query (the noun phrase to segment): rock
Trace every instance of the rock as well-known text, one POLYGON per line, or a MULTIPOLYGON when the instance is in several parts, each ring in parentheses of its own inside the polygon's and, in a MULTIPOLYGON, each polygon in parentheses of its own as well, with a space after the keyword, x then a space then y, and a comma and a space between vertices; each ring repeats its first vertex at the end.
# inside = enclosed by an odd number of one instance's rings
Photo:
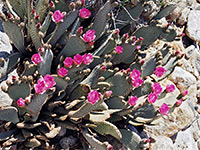
POLYGON ((190 125, 194 117, 193 111, 192 110, 188 104, 187 102, 183 102, 181 106, 176 108, 175 108, 173 112, 168 114, 168 116, 164 116, 159 124, 153 126, 145 125, 144 126, 144 130, 147 134, 149 137, 156 138, 156 136, 165 136, 170 137, 172 136, 181 130, 185 128, 189 125, 190 125))
POLYGON ((181 131, 178 133, 174 144, 177 149, 178 150, 198 150, 197 144, 193 138, 193 135, 191 130, 190 128, 188 129, 184 130, 186 131, 181 131))
POLYGON ((178 19, 177 23, 180 25, 184 25, 187 21, 187 20, 190 10, 189 8, 185 7, 181 12, 181 14, 179 18, 178 19))
POLYGON ((193 40, 199 42, 200 42, 200 23, 199 25, 200 19, 200 10, 191 10, 188 16, 188 21, 186 31, 186 33, 188 36, 189 37, 193 40))
POLYGON ((175 67, 174 71, 172 73, 169 77, 169 81, 170 80, 176 84, 180 91, 182 91, 186 90, 191 86, 196 84, 196 78, 190 73, 184 70, 180 67, 175 67))
POLYGON ((148 150, 175 150, 175 146, 174 146, 172 141, 169 137, 163 136, 158 136, 153 140, 155 140, 154 144, 152 141, 150 144, 150 149, 148 150))
POLYGON ((197 142, 198 149, 200 149, 200 138, 197 142))
POLYGON ((69 149, 71 147, 76 144, 77 140, 75 137, 71 136, 67 137, 65 137, 60 140, 60 144, 63 149, 69 149))
POLYGON ((1 32, 0 33, 0 57, 4 57, 5 58, 9 56, 9 55, 12 51, 12 46, 11 45, 8 37, 5 33, 1 32))

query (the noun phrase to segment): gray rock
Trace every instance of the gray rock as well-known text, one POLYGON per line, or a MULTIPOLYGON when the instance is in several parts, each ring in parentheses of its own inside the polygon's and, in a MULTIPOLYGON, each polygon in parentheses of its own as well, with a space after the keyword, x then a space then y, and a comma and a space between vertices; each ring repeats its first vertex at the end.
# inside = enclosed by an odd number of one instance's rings
POLYGON ((188 36, 189 37, 193 40, 199 42, 200 42, 200 23, 199 25, 200 19, 200 10, 191 10, 188 16, 188 21, 186 31, 186 33, 188 36))
POLYGON ((172 140, 168 137, 164 136, 157 136, 154 140, 156 141, 154 143, 150 143, 150 150, 175 150, 176 149, 174 145, 173 144, 172 140))
POLYGON ((158 136, 165 136, 170 137, 172 136, 181 130, 187 127, 190 125, 194 117, 194 115, 193 111, 190 107, 187 102, 183 102, 181 106, 176 108, 175 108, 173 112, 168 114, 168 116, 164 116, 159 124, 152 126, 144 125, 144 130, 150 138, 151 137, 155 138, 158 136))
POLYGON ((12 50, 12 46, 11 45, 8 37, 5 33, 1 32, 0 33, 0 57, 4 57, 5 58, 9 56, 11 54, 12 50))
POLYGON ((75 137, 71 136, 67 137, 65 137, 60 140, 60 144, 63 149, 67 149, 76 144, 77 140, 75 137))
POLYGON ((193 135, 191 130, 190 128, 184 131, 180 131, 177 136, 174 144, 176 146, 177 150, 198 150, 197 144, 193 138, 193 135))

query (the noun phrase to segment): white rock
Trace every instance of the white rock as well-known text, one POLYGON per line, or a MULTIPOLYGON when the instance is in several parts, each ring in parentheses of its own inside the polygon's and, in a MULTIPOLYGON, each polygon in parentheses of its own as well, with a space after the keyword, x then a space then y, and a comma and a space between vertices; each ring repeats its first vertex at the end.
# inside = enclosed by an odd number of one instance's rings
POLYGON ((7 56, 11 53, 12 49, 12 46, 11 45, 8 37, 5 33, 1 32, 0 33, 0 57, 5 57, 3 58, 9 57, 7 56))
POLYGON ((191 128, 187 129, 184 131, 180 131, 177 135, 174 145, 176 146, 177 150, 198 150, 197 144, 193 138, 193 135, 191 129, 189 129, 191 128))
POLYGON ((199 42, 200 42, 200 22, 199 24, 200 20, 200 10, 191 10, 188 16, 188 21, 186 30, 186 34, 193 40, 199 42))
POLYGON ((180 17, 178 19, 177 23, 180 25, 184 25, 187 21, 187 20, 190 10, 189 8, 185 7, 182 11, 180 17))
POLYGON ((152 126, 145 125, 144 128, 144 130, 150 138, 151 137, 155 138, 158 136, 165 136, 170 137, 172 136, 181 130, 185 128, 189 125, 190 125, 194 117, 194 115, 193 111, 190 107, 187 102, 183 102, 181 106, 174 109, 175 110, 171 113, 168 113, 168 116, 163 117, 160 123, 156 125, 152 126))
POLYGON ((155 141, 155 143, 151 142, 153 143, 150 143, 150 150, 175 150, 175 146, 174 146, 172 141, 169 137, 163 136, 158 136, 154 139, 155 141))

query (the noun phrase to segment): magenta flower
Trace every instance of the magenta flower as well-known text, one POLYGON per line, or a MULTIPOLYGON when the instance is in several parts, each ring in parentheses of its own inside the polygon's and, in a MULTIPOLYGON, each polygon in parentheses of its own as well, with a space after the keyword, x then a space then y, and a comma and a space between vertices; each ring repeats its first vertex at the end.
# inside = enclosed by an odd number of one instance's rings
POLYGON ((90 42, 94 40, 96 36, 95 35, 95 30, 88 30, 83 36, 83 40, 86 42, 90 42))
POLYGON ((34 54, 31 58, 31 61, 35 64, 40 64, 38 63, 42 62, 42 58, 40 54, 41 53, 36 53, 38 54, 34 54))
POLYGON ((44 76, 44 79, 47 90, 48 89, 52 88, 56 83, 54 80, 54 78, 50 75, 48 74, 44 76))
POLYGON ((89 103, 91 103, 93 106, 100 98, 100 93, 94 90, 93 89, 90 93, 89 91, 87 98, 89 103))
POLYGON ((161 77, 166 71, 163 67, 157 67, 155 71, 155 73, 157 77, 161 77))
POLYGON ((181 99, 177 101, 176 100, 176 105, 179 106, 182 104, 182 99, 181 99))
POLYGON ((169 108, 167 104, 165 103, 163 103, 159 109, 160 113, 167 116, 168 114, 167 113, 169 110, 169 108))
POLYGON ((135 69, 131 72, 130 77, 132 80, 136 79, 140 77, 141 73, 139 70, 135 69))
POLYGON ((106 97, 111 97, 112 93, 111 89, 110 91, 106 91, 105 94, 106 97))
POLYGON ((91 12, 87 9, 85 8, 83 8, 79 10, 79 16, 84 19, 86 19, 90 17, 91 16, 91 12))
POLYGON ((115 49, 116 53, 120 54, 121 52, 122 54, 123 48, 121 46, 117 46, 115 49))
POLYGON ((169 83, 166 87, 166 91, 169 93, 173 92, 175 90, 175 86, 173 84, 169 85, 169 83))
POLYGON ((131 96, 129 99, 129 105, 134 106, 136 103, 138 99, 136 96, 131 96))
POLYGON ((157 99, 157 95, 154 93, 150 93, 148 97, 148 102, 152 104, 153 103, 155 103, 157 99))
POLYGON ((84 54, 83 57, 83 63, 87 65, 91 63, 93 60, 93 56, 90 54, 84 54))
POLYGON ((68 74, 68 70, 66 68, 62 67, 58 70, 58 75, 61 77, 63 77, 67 75, 68 74))
POLYGON ((70 57, 66 57, 66 60, 65 58, 64 63, 65 67, 70 68, 73 64, 73 59, 70 57))
POLYGON ((152 87, 152 91, 157 95, 158 95, 162 92, 162 88, 160 84, 158 83, 154 83, 152 87))
POLYGON ((83 56, 79 55, 81 54, 76 54, 74 57, 73 62, 74 60, 74 64, 79 65, 83 62, 83 56))
POLYGON ((25 100, 21 98, 20 97, 17 101, 17 105, 22 108, 25 106, 25 100))
POLYGON ((140 78, 136 78, 138 79, 132 80, 132 85, 137 88, 137 87, 141 86, 141 85, 143 82, 144 81, 140 78))
POLYGON ((42 94, 47 90, 46 85, 44 79, 45 78, 41 78, 36 82, 38 83, 34 85, 35 92, 39 94, 42 94))
POLYGON ((64 14, 61 13, 60 10, 56 10, 52 16, 52 20, 56 23, 62 22, 63 20, 64 14))

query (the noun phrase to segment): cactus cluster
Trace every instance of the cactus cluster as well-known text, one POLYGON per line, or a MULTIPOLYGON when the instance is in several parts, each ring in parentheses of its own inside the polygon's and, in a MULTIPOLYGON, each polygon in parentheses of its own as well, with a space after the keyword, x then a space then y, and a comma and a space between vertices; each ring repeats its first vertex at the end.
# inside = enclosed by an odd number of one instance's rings
POLYGON ((15 147, 17 149, 26 149, 30 148, 39 149, 60 149, 61 147, 57 141, 65 136, 72 135, 80 140, 74 145, 70 145, 69 149, 81 148, 85 150, 91 148, 99 150, 116 149, 120 149, 123 145, 132 150, 136 150, 141 149, 146 140, 142 139, 139 135, 127 129, 127 125, 140 126, 147 124, 155 125, 159 120, 159 118, 171 111, 177 106, 177 102, 184 95, 179 92, 174 92, 175 85, 166 85, 165 80, 171 73, 183 55, 172 49, 167 45, 157 50, 153 55, 149 56, 147 50, 150 45, 158 39, 170 42, 177 38, 173 25, 163 25, 159 23, 159 19, 167 16, 176 6, 170 5, 151 11, 150 2, 144 0, 118 1, 112 0, 91 2, 86 0, 71 2, 67 0, 4 0, 4 13, 0 13, 0 17, 3 23, 4 30, 9 37, 16 52, 5 59, 1 58, 0 77, 6 76, 13 70, 17 70, 18 76, 13 76, 11 81, 7 80, 7 87, 1 86, 2 90, 9 95, 13 102, 11 106, 3 106, 0 111, 0 119, 3 125, 10 124, 5 131, 0 133, 1 148, 15 147), (59 134, 63 128, 67 131, 63 136, 59 134))

